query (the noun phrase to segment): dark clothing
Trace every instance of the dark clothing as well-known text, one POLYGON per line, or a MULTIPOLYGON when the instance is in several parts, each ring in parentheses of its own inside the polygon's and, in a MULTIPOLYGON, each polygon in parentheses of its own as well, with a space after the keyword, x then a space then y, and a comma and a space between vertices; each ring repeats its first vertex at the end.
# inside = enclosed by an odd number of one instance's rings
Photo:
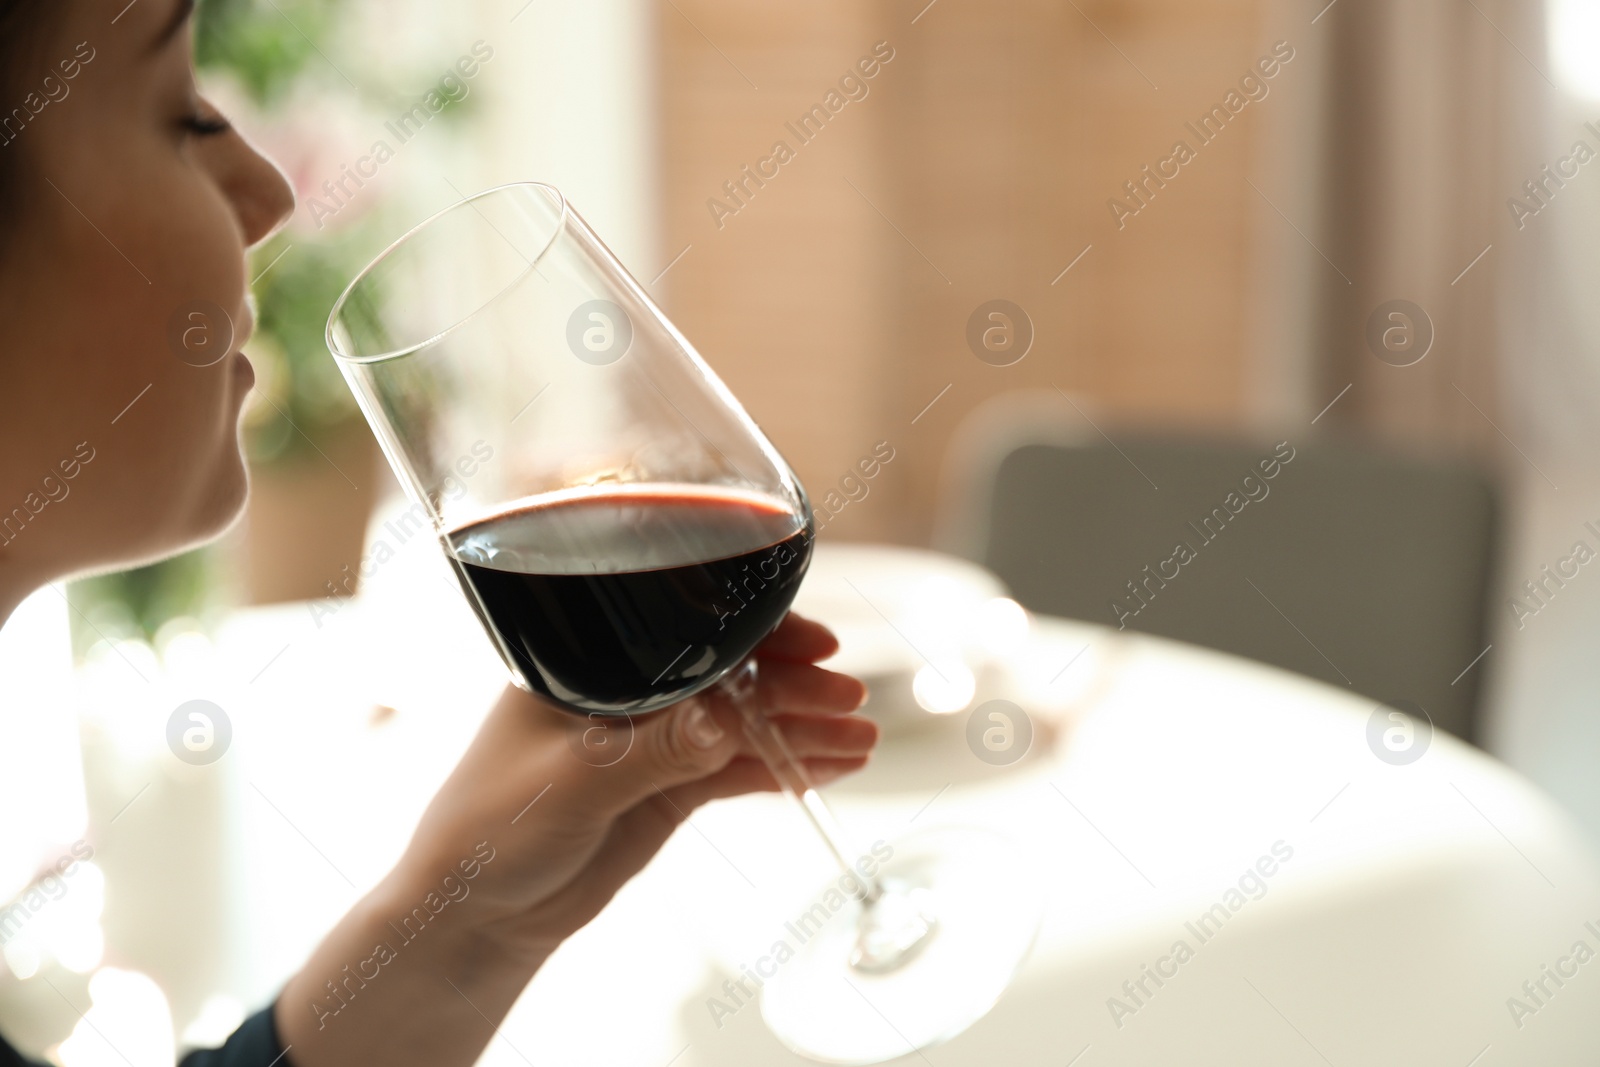
MULTIPOLYGON (((270 1006, 245 1020, 220 1048, 195 1050, 181 1059, 179 1067, 292 1067, 281 1046, 270 1006)), ((23 1058, 0 1036, 0 1067, 43 1067, 23 1058)))

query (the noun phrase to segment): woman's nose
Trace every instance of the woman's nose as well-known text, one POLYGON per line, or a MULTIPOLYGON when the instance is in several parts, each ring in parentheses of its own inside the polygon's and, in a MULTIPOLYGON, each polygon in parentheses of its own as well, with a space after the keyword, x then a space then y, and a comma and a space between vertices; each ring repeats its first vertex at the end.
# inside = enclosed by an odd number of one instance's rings
POLYGON ((296 206, 292 185, 277 167, 240 136, 234 140, 238 148, 237 158, 229 162, 231 172, 224 184, 238 217, 248 246, 258 244, 273 234, 289 220, 296 206))

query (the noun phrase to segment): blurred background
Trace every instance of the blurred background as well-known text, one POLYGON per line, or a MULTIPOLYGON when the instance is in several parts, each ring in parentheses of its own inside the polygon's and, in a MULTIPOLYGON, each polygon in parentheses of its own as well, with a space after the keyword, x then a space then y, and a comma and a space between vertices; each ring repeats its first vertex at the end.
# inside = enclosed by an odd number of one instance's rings
MULTIPOLYGON (((777 6, 727 0, 201 0, 197 56, 208 91, 292 178, 301 202, 291 226, 254 254, 261 327, 249 350, 261 382, 246 415, 254 492, 247 516, 222 544, 150 568, 72 585, 69 604, 42 594, 5 630, 6 654, 66 667, 68 627, 77 670, 181 678, 248 608, 291 612, 318 625, 372 577, 365 555, 397 487, 322 343, 328 308, 357 269, 403 230, 468 193, 514 180, 558 185, 748 407, 830 516, 821 540, 936 547, 989 565, 1025 607, 1204 643, 1414 708, 1520 770, 1600 836, 1599 571, 1600 306, 1591 298, 1600 203, 1600 14, 1589 0, 1063 0, 832 0, 777 6), (1219 506, 1236 525, 1181 578, 1149 579, 1219 506), (1259 500, 1247 482, 1284 443, 1291 454, 1259 500), (886 441, 895 458, 867 481, 856 465, 886 441)), ((88 819, 73 716, 97 730, 92 698, 54 712, 43 680, 36 694, 0 712, 4 733, 62 758, 0 769, 0 792, 36 818, 8 855, 34 855, 80 835, 88 819)), ((30 864, 0 871, 0 900, 27 883, 30 864)), ((274 667, 266 644, 233 685, 274 667)), ((402 684, 380 647, 366 668, 402 684)))

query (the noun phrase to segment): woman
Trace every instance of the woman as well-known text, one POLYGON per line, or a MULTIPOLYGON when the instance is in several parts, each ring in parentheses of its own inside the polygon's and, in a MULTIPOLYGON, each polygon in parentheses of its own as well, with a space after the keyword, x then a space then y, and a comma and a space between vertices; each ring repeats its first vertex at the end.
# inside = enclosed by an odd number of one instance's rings
MULTIPOLYGON (((197 95, 189 51, 190 0, 0 0, 0 206, 0 320, 6 331, 0 383, 0 621, 41 584, 89 572, 146 563, 212 539, 237 518, 248 489, 237 424, 254 376, 239 352, 203 369, 176 358, 169 325, 180 308, 207 300, 234 315, 240 345, 251 331, 245 251, 284 224, 294 205, 283 176, 197 95), (71 497, 50 495, 68 477, 71 497)), ((777 786, 742 740, 736 713, 716 698, 690 700, 640 722, 629 758, 602 770, 575 758, 565 735, 577 721, 509 688, 428 810, 396 868, 338 924, 272 1006, 249 1019, 221 1050, 193 1053, 190 1064, 470 1065, 543 960, 645 864, 689 811, 708 800, 777 786), (473 890, 374 981, 335 998, 332 985, 394 935, 387 924, 438 888, 441 872, 461 867, 473 890), (542 802, 511 821, 550 782, 542 802), (494 862, 463 867, 491 848, 494 862)), ((830 633, 793 615, 760 647, 764 696, 819 782, 862 767, 877 737, 871 722, 850 714, 865 698, 860 682, 814 666, 836 649, 830 633)), ((0 1065, 20 1062, 0 1040, 0 1065)))

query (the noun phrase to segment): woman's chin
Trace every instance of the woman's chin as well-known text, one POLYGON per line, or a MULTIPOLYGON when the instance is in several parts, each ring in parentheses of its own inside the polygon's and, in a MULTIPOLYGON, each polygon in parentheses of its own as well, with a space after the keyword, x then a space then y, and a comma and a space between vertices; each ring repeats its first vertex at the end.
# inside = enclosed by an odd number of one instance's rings
POLYGON ((247 509, 250 490, 249 468, 243 450, 243 443, 241 438, 235 464, 231 464, 224 483, 219 487, 213 525, 205 540, 213 540, 223 535, 240 521, 247 509))
POLYGON ((210 487, 180 526, 172 531, 172 544, 166 547, 165 555, 172 555, 198 548, 217 540, 238 524, 247 509, 250 484, 247 464, 243 455, 242 445, 221 463, 210 487))

